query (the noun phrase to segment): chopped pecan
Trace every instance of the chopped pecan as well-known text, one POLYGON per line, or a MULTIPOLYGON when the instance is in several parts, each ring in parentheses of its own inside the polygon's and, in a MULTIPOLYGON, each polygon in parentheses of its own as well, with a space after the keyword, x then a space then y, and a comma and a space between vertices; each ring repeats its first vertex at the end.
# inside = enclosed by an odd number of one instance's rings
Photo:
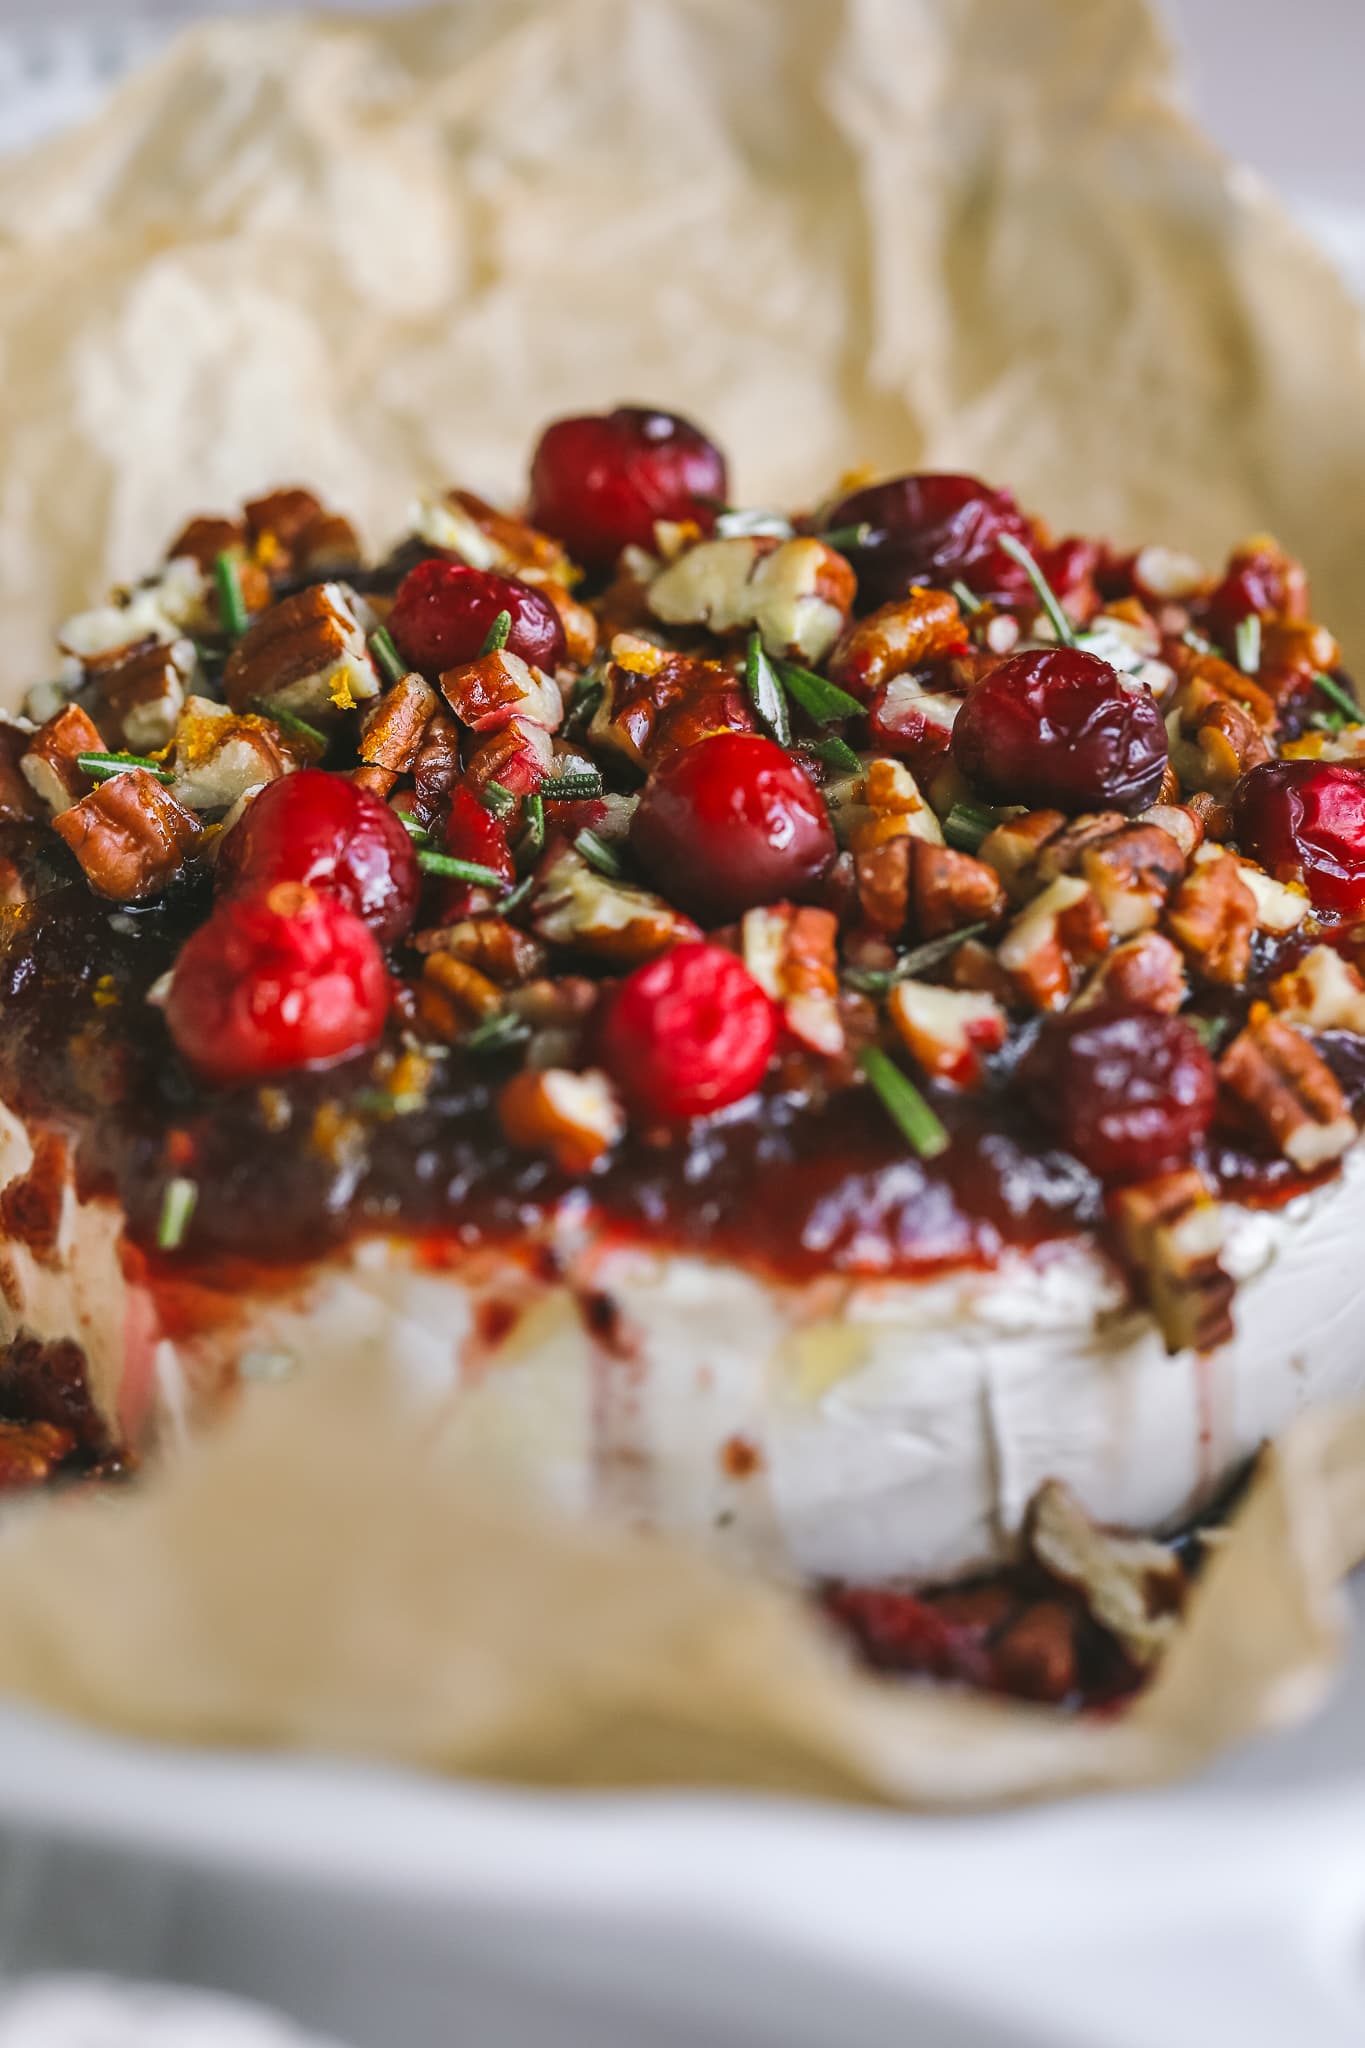
POLYGON ((845 1033, 838 1005, 839 989, 837 963, 838 920, 831 911, 783 903, 747 911, 742 922, 742 948, 745 965, 770 997, 782 1007, 787 1028, 798 1041, 818 1054, 833 1058, 845 1049, 845 1033))
POLYGON ((190 558, 206 574, 211 573, 220 554, 228 553, 240 557, 244 552, 248 541, 245 519, 208 515, 192 518, 171 543, 166 552, 167 561, 190 558))
POLYGON ((1006 819, 987 834, 978 848, 978 857, 998 874, 1012 903, 1024 904, 1034 895, 1040 879, 1039 862, 1044 850, 1066 826, 1065 814, 1054 810, 1039 810, 1006 819))
POLYGON ((910 905, 912 841, 906 836, 885 841, 854 857, 857 900, 864 922, 875 931, 895 937, 906 927, 910 905))
POLYGON ((928 1075, 967 1089, 980 1083, 984 1055, 998 1050, 1004 1044, 1008 1022, 1002 1006, 988 993, 969 992, 906 978, 895 983, 888 1000, 888 1014, 911 1055, 928 1075))
POLYGON ((365 629, 352 596, 341 583, 323 582, 309 586, 268 609, 250 628, 230 655, 224 674, 224 692, 234 710, 244 711, 259 703, 295 714, 311 722, 328 719, 380 694, 380 679, 368 649, 365 629))
POLYGON ((562 1172, 573 1175, 586 1173, 621 1140, 626 1128, 625 1113, 607 1075, 595 1070, 578 1073, 560 1067, 517 1073, 504 1086, 498 1096, 498 1116, 510 1143, 528 1150, 548 1153, 562 1172))
POLYGON ((658 896, 597 872, 571 847, 563 847, 553 855, 538 878, 529 903, 530 922, 542 939, 598 959, 632 965, 651 959, 676 943, 701 937, 696 926, 658 896))
POLYGON ((967 634, 957 601, 951 593, 929 588, 912 588, 906 597, 882 606, 851 627, 834 651, 829 666, 830 679, 865 702, 887 681, 923 664, 966 650, 967 634))
POLYGON ((295 574, 314 576, 336 576, 354 573, 362 564, 363 552, 359 537, 351 522, 342 515, 325 511, 301 533, 292 548, 292 567, 295 574))
POLYGON ((1047 1480, 1030 1504, 1025 1539, 1033 1558, 1053 1579, 1078 1591, 1093 1619, 1113 1635, 1137 1664, 1148 1667, 1167 1648, 1176 1630, 1187 1589, 1186 1573, 1175 1550, 1148 1538, 1123 1535, 1096 1525, 1062 1481, 1047 1480))
POLYGON ((1188 1166, 1121 1189, 1111 1197, 1111 1208, 1124 1256, 1141 1281, 1169 1352, 1212 1350, 1232 1335, 1231 1304, 1235 1285, 1220 1264, 1225 1229, 1222 1211, 1200 1171, 1188 1166))
POLYGON ((1173 746, 1171 759, 1184 789, 1203 789, 1219 798, 1228 799, 1244 773, 1270 759, 1270 747, 1246 710, 1229 699, 1215 699, 1185 723, 1182 739, 1173 746))
POLYGON ((1114 1001, 1172 1016, 1180 1010, 1189 994, 1181 953, 1169 939, 1153 930, 1122 942, 1100 961, 1074 1003, 1077 1009, 1114 1001))
POLYGON ((1317 944, 1293 968, 1276 979, 1269 990, 1274 1007, 1285 1021, 1311 1031, 1345 1030, 1365 1037, 1365 983, 1355 968, 1333 947, 1317 944))
POLYGON ((314 493, 303 487, 281 487, 245 504, 243 508, 247 528, 253 544, 268 537, 291 555, 298 540, 324 516, 324 508, 314 493))
POLYGON ((80 755, 104 751, 104 742, 92 719, 75 704, 69 704, 31 735, 19 766, 32 791, 58 816, 79 801, 91 788, 91 778, 77 766, 80 755))
POLYGON ((1303 1172, 1313 1171, 1341 1155, 1355 1139, 1356 1129, 1343 1092, 1325 1061, 1299 1031, 1260 1005, 1254 1005, 1247 1025, 1230 1044, 1218 1064, 1221 1085, 1239 1100, 1290 1161, 1303 1172))
POLYGON ((1208 579, 1199 560, 1190 554, 1163 546, 1149 546, 1140 550, 1134 560, 1132 573, 1134 586, 1141 595, 1162 603, 1178 603, 1197 596, 1207 587, 1208 579))
POLYGON ((183 557, 167 563, 158 577, 131 590, 116 592, 109 604, 70 618, 57 636, 61 650, 78 658, 87 670, 156 640, 169 643, 210 625, 209 595, 211 587, 195 560, 183 557))
POLYGON ((238 715, 216 700, 195 696, 188 699, 177 724, 169 765, 175 779, 170 786, 177 801, 196 811, 224 809, 238 802, 246 793, 291 772, 297 764, 280 730, 266 719, 253 714, 238 715))
POLYGON ((23 773, 21 763, 33 736, 28 728, 0 714, 0 823, 36 821, 46 815, 38 793, 23 773))
POLYGON ((1301 885, 1283 883, 1270 876, 1254 862, 1244 856, 1238 856, 1241 877, 1255 900, 1257 925, 1261 929, 1280 935, 1296 929, 1308 914, 1310 906, 1306 892, 1301 885))
POLYGON ((1015 917, 997 948, 997 957, 1019 994, 1038 1009, 1051 1010, 1064 1006, 1072 991, 1077 971, 1104 955, 1111 936, 1093 889, 1077 876, 1059 876, 1015 917))
POLYGON ((844 557, 817 539, 806 537, 783 541, 769 536, 739 536, 702 542, 676 558, 649 585, 648 602, 654 616, 670 625, 696 624, 721 635, 757 627, 768 653, 815 664, 826 655, 846 623, 856 591, 855 575, 844 557))
POLYGON ((438 704, 437 694, 421 675, 409 672, 392 685, 364 715, 357 751, 363 764, 400 775, 414 769, 430 719, 438 704))
POLYGON ((944 755, 950 746, 953 728, 965 697, 959 693, 931 687, 922 677, 912 672, 893 677, 877 689, 868 706, 868 731, 871 742, 881 750, 902 754, 922 765, 944 755))
POLYGON ((593 611, 575 599, 565 584, 548 577, 536 580, 536 586, 553 606, 559 617, 565 634, 567 656, 570 662, 585 667, 593 660, 598 644, 598 623, 593 611))
POLYGON ((1158 824, 1127 824, 1088 844, 1079 855, 1079 871, 1093 889, 1110 928, 1118 938, 1129 938, 1155 924, 1169 897, 1184 876, 1187 862, 1178 842, 1158 824))
POLYGON ((168 745, 185 700, 185 687, 195 673, 196 657, 193 642, 185 639, 168 644, 155 643, 97 671, 94 678, 95 711, 106 745, 147 755, 168 745))
POLYGON ((53 820, 54 828, 72 849, 95 893, 120 902, 140 901, 160 893, 180 871, 201 830, 196 819, 149 773, 138 768, 115 775, 53 820))
POLYGON ((494 650, 442 674, 440 687, 448 703, 465 725, 478 732, 496 731, 510 723, 514 716, 553 732, 563 720, 563 703, 557 683, 504 649, 494 650))
POLYGON ((1204 822, 1197 812, 1182 805, 1162 802, 1137 815, 1133 822, 1140 825, 1154 825, 1170 835, 1176 842, 1187 862, 1192 859, 1204 841, 1205 833, 1204 822))
POLYGON ((466 782, 476 792, 495 780, 513 795, 525 796, 537 790, 553 767, 554 749, 551 734, 542 726, 518 714, 497 729, 486 733, 469 755, 466 767, 466 782))
POLYGON ((1010 976, 1001 965, 994 949, 977 939, 969 939, 959 944, 952 955, 949 972, 952 985, 957 988, 992 994, 1005 1005, 1015 1000, 1015 988, 1010 976))
POLYGON ((1002 882, 992 867, 967 853, 918 838, 912 842, 892 842, 910 846, 910 887, 916 929, 923 939, 934 938, 975 923, 999 924, 1007 914, 1008 902, 1002 882))
POLYGON ((1309 686, 1316 674, 1335 670, 1341 659, 1340 647, 1326 627, 1307 621, 1280 619, 1264 622, 1258 679, 1276 704, 1282 706, 1309 686))
POLYGON ((942 827, 906 764, 890 757, 878 757, 867 763, 861 790, 861 802, 837 809, 834 820, 841 839, 859 855, 894 839, 913 837, 942 845, 942 827))
POLYGON ((504 989, 525 982, 543 969, 546 950, 535 938, 494 913, 463 918, 454 923, 418 933, 411 942, 420 954, 447 953, 467 963, 504 989))
POLYGON ((501 1006, 502 998, 499 986, 470 962, 457 956, 453 951, 432 951, 427 954, 423 966, 423 980, 442 992, 462 1016, 471 1022, 479 1022, 495 1014, 501 1006))
POLYGON ((429 823, 449 797, 461 776, 460 729, 453 717, 438 706, 429 718, 412 765, 415 805, 420 822, 429 823))
POLYGON ((1235 856, 1218 847, 1205 846, 1181 884, 1164 918, 1166 930, 1207 980, 1229 986, 1241 986, 1250 969, 1252 936, 1257 926, 1257 901, 1235 856))
POLYGON ((1195 652, 1184 647, 1180 655, 1179 685, 1171 708, 1180 720, 1182 730, 1191 731, 1209 707, 1221 701, 1237 703, 1260 733, 1272 733, 1279 721, 1275 701, 1257 682, 1232 663, 1215 654, 1195 652))

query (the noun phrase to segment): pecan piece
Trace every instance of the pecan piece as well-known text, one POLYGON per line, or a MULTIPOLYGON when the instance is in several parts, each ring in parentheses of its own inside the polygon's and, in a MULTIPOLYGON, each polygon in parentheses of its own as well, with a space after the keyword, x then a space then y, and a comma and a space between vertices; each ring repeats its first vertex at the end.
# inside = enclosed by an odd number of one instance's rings
POLYGON ((230 655, 224 674, 224 690, 231 708, 242 712, 259 703, 296 714, 311 722, 328 719, 378 695, 382 686, 366 642, 366 632, 351 594, 339 583, 325 582, 311 585, 270 608, 251 627, 230 655))
POLYGON ((411 942, 419 954, 447 953, 470 965, 504 989, 524 982, 543 969, 545 948, 532 936, 495 914, 473 916, 417 934, 411 942))
POLYGON ((1250 968, 1252 936, 1257 924, 1257 902, 1236 857, 1220 848, 1204 848, 1211 858, 1199 858, 1182 882, 1165 918, 1166 929, 1206 979, 1223 985, 1241 986, 1250 968))
POLYGON ((409 673, 400 678, 364 715, 358 748, 361 763, 396 775, 410 772, 416 763, 430 720, 439 703, 436 693, 420 674, 409 673))
POLYGON ((895 984, 888 999, 888 1013, 907 1049, 926 1074, 962 1088, 972 1088, 981 1082, 985 1054, 999 1050, 1006 1038, 1007 1020, 1003 1008, 990 994, 965 991, 905 978, 895 984))
POLYGON ((1223 1087, 1237 1098, 1288 1159, 1303 1172, 1311 1172, 1343 1154, 1357 1135, 1344 1094, 1327 1064, 1299 1031, 1270 1012, 1268 1006, 1255 1005, 1248 1023, 1224 1052, 1218 1070, 1223 1087))
POLYGON ((1128 938, 1155 925, 1170 895, 1183 878, 1187 862, 1178 842, 1160 825, 1136 823, 1122 826, 1083 848, 1079 862, 1080 873, 1088 881, 1113 932, 1120 938, 1128 938))
POLYGON ((855 575, 844 557, 812 536, 781 541, 769 536, 738 536, 702 542, 679 556, 649 584, 648 601, 652 615, 670 625, 700 624, 719 635, 757 628, 768 653, 816 665, 828 653, 848 619, 856 590, 855 575))
POLYGON ((1148 1538, 1123 1535, 1096 1525, 1062 1481, 1048 1480, 1030 1504, 1025 1537, 1030 1554, 1050 1577, 1080 1594, 1092 1618, 1115 1637, 1135 1663, 1145 1667, 1153 1663, 1168 1646, 1178 1626, 1188 1583, 1179 1557, 1172 1548, 1148 1538))
POLYGON ((592 660, 598 645, 598 623, 593 611, 576 600, 564 583, 548 577, 535 579, 535 585, 553 606, 564 629, 567 655, 570 662, 585 668, 592 660))
POLYGON ((934 938, 974 923, 999 924, 1007 914, 1008 902, 1003 884, 993 868, 967 853, 918 838, 912 842, 899 842, 910 846, 910 886, 917 932, 924 938, 934 938))
POLYGON ((997 950, 997 959, 1021 996, 1040 1010, 1063 1008, 1072 991, 1076 970, 1090 964, 1105 952, 1111 936, 1092 888, 1077 876, 1059 876, 1014 918, 997 950))
POLYGON ((994 869, 1001 880, 1012 904, 1024 904, 1033 896, 1040 880, 1039 863, 1045 849, 1067 825, 1065 814, 1054 810, 1038 810, 1004 820, 986 835, 977 850, 977 857, 994 869))
POLYGON ((552 732, 563 719, 563 702, 557 683, 504 649, 490 652, 441 675, 440 689, 454 712, 465 725, 478 732, 497 731, 518 717, 552 732))
POLYGON ((965 650, 968 638, 956 598, 946 591, 915 587, 903 598, 882 606, 852 626, 836 648, 829 664, 830 679, 865 702, 885 683, 908 670, 965 650))
POLYGON ((91 778, 77 766, 80 755, 104 751, 104 741, 90 717, 75 704, 69 704, 46 722, 30 739, 19 763, 25 780, 56 817, 78 802, 91 789, 91 778))
POLYGON ((106 744, 114 748, 146 754, 162 749, 170 742, 185 699, 185 687, 195 673, 196 657, 193 643, 183 638, 167 645, 159 642, 98 670, 94 677, 95 710, 106 744))
POLYGON ((1111 1208, 1124 1256, 1145 1287, 1147 1299, 1171 1354, 1189 1350, 1211 1350, 1232 1335, 1231 1303, 1235 1285, 1220 1264, 1225 1229, 1222 1211, 1199 1169, 1188 1166, 1121 1189, 1111 1197, 1111 1208))
POLYGON ((201 831, 197 820, 149 773, 138 768, 115 775, 53 820, 54 828, 72 849, 95 893, 120 902, 140 901, 159 893, 177 876, 201 831))
POLYGON ((297 764, 278 729, 263 717, 238 715, 216 700, 195 696, 188 699, 176 727, 174 744, 169 763, 174 779, 171 789, 177 801, 195 810, 226 809, 257 788, 292 771, 297 764))
POLYGON ((607 1074, 595 1070, 579 1073, 561 1067, 515 1074, 500 1091, 497 1105, 500 1122, 510 1142, 523 1149, 548 1153, 562 1173, 584 1175, 621 1140, 626 1128, 626 1116, 607 1074))
POLYGON ((1100 961, 1075 1002, 1077 1010, 1113 1001, 1167 1015, 1177 1014, 1189 995, 1181 952, 1168 938, 1152 930, 1122 942, 1100 961))
POLYGON ((190 559, 207 575, 213 572, 218 556, 225 553, 240 557, 245 553, 247 534, 245 519, 206 515, 192 518, 171 543, 166 552, 167 561, 190 559))
POLYGON ((942 827, 905 763, 890 757, 877 757, 867 764, 861 791, 862 802, 842 807, 834 815, 840 838, 859 854, 898 838, 913 837, 942 845, 942 827))
POLYGON ((782 1009, 788 1029, 799 1042, 818 1054, 834 1058, 845 1049, 845 1034, 838 1003, 839 989, 837 963, 838 919, 828 910, 783 903, 747 911, 742 922, 742 950, 744 963, 760 986, 782 1009))
POLYGON ((863 920, 874 930, 896 937, 904 928, 909 914, 912 840, 903 836, 876 845, 854 857, 856 892, 863 920))
POLYGON ((77 657, 88 671, 154 641, 169 643, 207 627, 211 621, 208 599, 211 587, 195 560, 181 557, 166 564, 158 577, 131 590, 117 591, 109 603, 67 620, 57 639, 63 652, 77 657))
POLYGON ((439 990, 467 1022, 478 1023, 494 1015, 501 1007, 501 992, 497 984, 477 968, 451 951, 430 951, 423 963, 423 981, 439 990))
POLYGON ((39 795, 22 770, 22 760, 33 738, 29 729, 0 714, 0 823, 32 822, 47 816, 39 795))
POLYGON ((538 934, 549 942, 602 960, 634 965, 652 958, 676 944, 701 937, 698 928, 659 896, 598 873, 571 847, 564 847, 554 854, 538 878, 529 903, 529 920, 538 934))
POLYGON ((1316 945, 1295 966, 1272 983, 1270 994, 1275 1008, 1284 1021, 1311 1031, 1345 1030, 1365 1036, 1365 980, 1332 946, 1316 945))

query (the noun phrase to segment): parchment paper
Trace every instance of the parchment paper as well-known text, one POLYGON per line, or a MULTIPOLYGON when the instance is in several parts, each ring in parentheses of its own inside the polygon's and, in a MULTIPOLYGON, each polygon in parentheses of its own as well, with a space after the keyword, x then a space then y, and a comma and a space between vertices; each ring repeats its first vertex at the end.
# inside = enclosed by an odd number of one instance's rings
MULTIPOLYGON (((553 412, 637 397, 696 413, 730 449, 738 498, 815 499, 852 466, 967 466, 1008 484, 1056 525, 1163 539, 1211 556, 1265 527, 1309 560, 1321 615, 1365 654, 1365 368, 1360 325, 1340 286, 1245 174, 1228 171, 1179 114, 1165 50, 1138 0, 466 0, 381 24, 240 23, 192 33, 82 131, 0 168, 0 607, 6 692, 44 673, 52 619, 150 562, 183 515, 294 478, 314 483, 386 539, 416 484, 456 482, 515 498, 536 427, 553 412)), ((1308 1416, 1268 1456, 1155 1684, 1127 1716, 1079 1725, 1021 1707, 897 1686, 857 1674, 797 1597, 648 1539, 592 1526, 550 1528, 511 1494, 476 1499, 390 1400, 330 1384, 322 1360, 305 1383, 250 1402, 212 1438, 126 1494, 42 1504, 7 1525, 0 1582, 0 1683, 29 1698, 150 1736, 313 1746, 545 1782, 722 1782, 940 1805, 1160 1778, 1313 1705, 1329 1682, 1343 1625, 1336 1582, 1365 1551, 1365 1416, 1308 1416)))

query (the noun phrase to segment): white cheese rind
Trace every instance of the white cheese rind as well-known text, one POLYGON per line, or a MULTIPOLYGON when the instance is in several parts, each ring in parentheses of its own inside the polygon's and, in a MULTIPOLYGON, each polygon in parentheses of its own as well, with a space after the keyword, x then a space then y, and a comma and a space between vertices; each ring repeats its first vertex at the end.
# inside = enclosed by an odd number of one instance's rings
MULTIPOLYGON (((0 1335, 73 1336, 86 1347, 100 1404, 123 1426, 161 1426, 204 1413, 246 1353, 249 1399, 267 1400, 292 1359, 299 1370, 388 1374, 399 1398, 421 1403, 470 1468, 499 1470, 573 1512, 592 1506, 705 1541, 775 1571, 863 1579, 948 1576, 1008 1557, 1032 1494, 1049 1477, 1064 1480, 1098 1519, 1138 1530, 1178 1523, 1211 1497, 1238 1463, 1303 1406, 1365 1389, 1358 1245, 1365 1230, 1365 1157, 1352 1157, 1339 1180, 1272 1213, 1229 1208, 1228 1264, 1240 1277, 1236 1339, 1209 1357, 1167 1356, 1149 1317, 1129 1307, 1121 1280, 1093 1248, 1074 1242, 940 1279, 777 1284, 725 1263, 566 1233, 558 1247, 568 1279, 550 1283, 510 1251, 460 1255, 437 1271, 400 1240, 368 1239, 252 1300, 228 1293, 203 1334, 174 1344, 159 1332, 154 1291, 122 1271, 119 1220, 111 1204, 68 1199, 57 1261, 43 1267, 23 1245, 5 1243, 0 1335), (583 1307, 590 1295, 614 1305, 607 1335, 583 1307), (479 1334, 512 1323, 496 1342, 479 1334)), ((24 1172, 31 1151, 22 1124, 0 1110, 0 1179, 24 1172)))

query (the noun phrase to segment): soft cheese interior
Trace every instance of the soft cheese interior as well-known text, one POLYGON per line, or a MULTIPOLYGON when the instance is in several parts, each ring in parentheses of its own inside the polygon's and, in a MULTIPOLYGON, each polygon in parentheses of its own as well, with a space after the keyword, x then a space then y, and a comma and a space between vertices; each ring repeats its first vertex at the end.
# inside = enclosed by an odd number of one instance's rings
MULTIPOLYGON (((484 1475, 499 1470, 570 1510, 599 1507, 633 1522, 694 1536, 776 1571, 866 1579, 943 1576, 1008 1557, 1032 1494, 1046 1478, 1064 1479, 1098 1519, 1132 1528, 1162 1528, 1197 1510, 1244 1457, 1304 1403, 1348 1395, 1365 1385, 1358 1321, 1364 1285, 1357 1248, 1365 1237, 1365 1158, 1355 1154, 1338 1180, 1275 1211, 1231 1210, 1226 1263, 1241 1283, 1235 1339, 1212 1354, 1168 1356, 1149 1317, 1130 1306, 1123 1283, 1093 1248, 1066 1244, 934 1281, 772 1283, 736 1267, 567 1230, 557 1244, 563 1278, 509 1251, 433 1257, 403 1240, 371 1237, 254 1295, 199 1296, 192 1335, 125 1251, 116 1208, 65 1187, 57 1243, 39 1251, 14 1235, 0 1242, 1 1336, 73 1337, 85 1350, 93 1395, 116 1432, 169 1445, 240 1378, 252 1400, 270 1400, 287 1374, 385 1372, 400 1399, 426 1405, 456 1457, 484 1475)), ((0 1185, 24 1179, 34 1153, 24 1124, 0 1110, 0 1185)))

